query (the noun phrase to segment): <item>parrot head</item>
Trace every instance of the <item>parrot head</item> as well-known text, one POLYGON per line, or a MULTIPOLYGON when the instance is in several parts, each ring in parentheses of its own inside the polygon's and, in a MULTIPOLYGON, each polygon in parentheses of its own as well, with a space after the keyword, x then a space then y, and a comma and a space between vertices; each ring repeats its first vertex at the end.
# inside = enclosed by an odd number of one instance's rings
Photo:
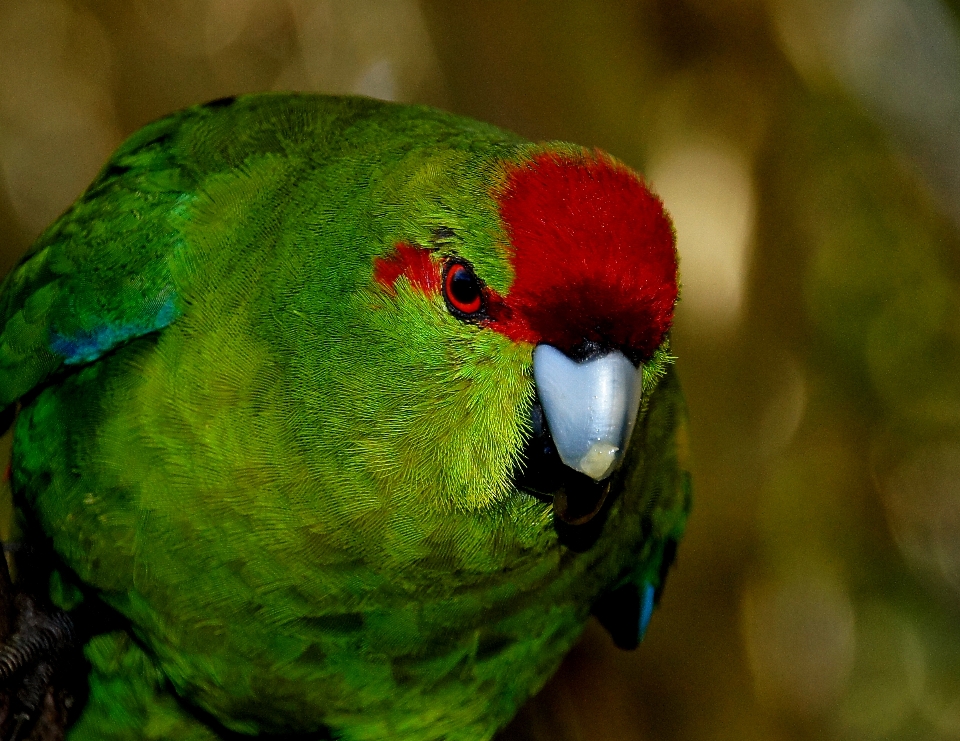
MULTIPOLYGON (((391 299, 418 304, 443 326, 441 344, 451 362, 443 375, 447 387, 434 389, 437 407, 458 411, 459 429, 474 436, 456 449, 485 462, 486 477, 479 471, 449 491, 461 491, 459 506, 490 505, 516 490, 552 504, 556 519, 570 525, 586 524, 601 510, 611 489, 612 475, 623 460, 645 394, 649 395, 670 361, 667 338, 678 293, 675 237, 661 202, 634 172, 604 153, 540 145, 496 163, 487 175, 486 192, 474 192, 467 219, 431 200, 433 222, 426 240, 405 239, 373 262, 373 281, 391 299), (500 460, 487 461, 483 450, 501 451, 500 460), (482 396, 470 391, 477 382, 482 396)), ((418 337, 422 314, 407 328, 405 344, 418 337)), ((448 175, 455 193, 471 181, 470 176, 448 175)), ((422 435, 437 427, 421 417, 422 435)), ((433 458, 442 467, 449 459, 441 453, 433 458)))

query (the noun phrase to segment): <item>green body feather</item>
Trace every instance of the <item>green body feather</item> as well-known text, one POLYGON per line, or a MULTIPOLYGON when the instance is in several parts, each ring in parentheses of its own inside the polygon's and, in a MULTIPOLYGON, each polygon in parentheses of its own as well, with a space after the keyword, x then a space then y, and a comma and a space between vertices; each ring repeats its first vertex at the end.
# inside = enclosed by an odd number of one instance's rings
POLYGON ((598 596, 625 582, 660 584, 664 550, 681 536, 689 504, 689 483, 677 455, 683 403, 672 369, 650 374, 645 403, 601 538, 583 554, 560 544, 549 505, 514 489, 510 477, 529 431, 532 346, 453 318, 439 296, 423 295, 401 278, 394 293, 376 289, 372 262, 401 242, 456 250, 497 290, 507 292, 512 276, 491 188, 507 163, 548 147, 579 151, 569 145, 532 145, 492 127, 427 109, 357 99, 278 95, 244 97, 230 105, 197 107, 148 126, 125 143, 81 200, 45 234, 0 289, 0 408, 22 401, 14 438, 13 487, 64 563, 60 577, 125 616, 130 627, 89 638, 90 697, 69 740, 214 739, 224 729, 249 733, 332 732, 343 739, 487 739, 545 682, 580 633, 598 596), (453 229, 455 244, 435 245, 439 227, 453 229))

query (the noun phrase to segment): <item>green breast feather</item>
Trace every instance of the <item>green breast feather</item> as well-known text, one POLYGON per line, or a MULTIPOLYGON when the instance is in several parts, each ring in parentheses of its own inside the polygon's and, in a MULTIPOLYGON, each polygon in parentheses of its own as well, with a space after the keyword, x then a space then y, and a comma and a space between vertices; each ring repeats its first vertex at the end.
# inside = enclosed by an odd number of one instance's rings
POLYGON ((641 639, 684 527, 691 496, 682 462, 683 404, 668 348, 677 284, 673 231, 660 203, 637 175, 607 154, 562 143, 533 144, 493 127, 424 107, 324 96, 258 94, 192 108, 147 126, 123 144, 88 191, 41 238, 0 287, 0 407, 15 418, 12 485, 33 537, 55 553, 52 599, 68 611, 94 605, 111 620, 80 622, 90 691, 67 735, 70 741, 233 738, 233 734, 304 734, 308 738, 482 741, 491 737, 550 676, 593 612, 625 648, 641 639))

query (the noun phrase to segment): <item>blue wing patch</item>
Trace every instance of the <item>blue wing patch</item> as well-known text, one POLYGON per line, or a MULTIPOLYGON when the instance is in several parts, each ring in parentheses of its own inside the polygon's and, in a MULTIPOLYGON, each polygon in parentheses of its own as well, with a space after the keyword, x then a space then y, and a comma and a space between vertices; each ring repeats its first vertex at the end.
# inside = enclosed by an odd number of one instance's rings
POLYGON ((641 594, 640 614, 638 624, 638 641, 642 641, 647 630, 654 609, 655 601, 655 587, 651 584, 647 583, 643 587, 641 594))
POLYGON ((162 303, 152 318, 124 324, 106 324, 90 331, 78 332, 69 337, 55 332, 51 333, 50 349, 62 357, 65 365, 73 365, 87 363, 95 360, 111 349, 130 339, 157 331, 171 324, 179 315, 172 296, 162 303))

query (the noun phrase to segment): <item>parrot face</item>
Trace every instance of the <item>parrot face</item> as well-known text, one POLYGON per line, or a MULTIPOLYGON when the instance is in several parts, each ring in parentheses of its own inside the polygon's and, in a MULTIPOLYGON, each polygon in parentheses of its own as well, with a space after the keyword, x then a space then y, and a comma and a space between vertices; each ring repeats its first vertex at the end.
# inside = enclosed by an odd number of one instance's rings
POLYGON ((71 739, 142 736, 142 724, 117 737, 116 720, 135 686, 143 725, 162 717, 183 736, 199 719, 169 707, 198 707, 224 727, 249 734, 332 731, 345 739, 488 739, 546 681, 594 611, 619 645, 634 646, 645 630, 689 510, 689 481, 680 461, 683 408, 668 354, 668 336, 678 292, 674 232, 660 202, 634 173, 608 155, 563 143, 531 144, 496 129, 425 108, 319 96, 264 95, 196 107, 149 126, 123 145, 82 200, 51 228, 0 291, 0 378, 11 367, 4 407, 58 370, 69 369, 25 403, 15 425, 13 487, 62 561, 60 577, 120 615, 126 627, 89 636, 90 699, 71 739), (36 334, 35 361, 17 364, 2 355, 15 338, 18 359, 36 334), (47 327, 47 333, 12 335, 27 320, 47 327))
MULTIPOLYGON (((461 482, 471 493, 453 503, 454 508, 498 501, 518 488, 537 497, 554 499, 561 520, 584 522, 597 513, 606 498, 610 476, 623 458, 645 390, 648 395, 668 364, 665 342, 677 296, 676 263, 672 229, 659 202, 633 173, 608 158, 573 149, 559 153, 534 148, 511 160, 498 162, 485 196, 495 213, 487 214, 486 232, 497 235, 492 244, 466 244, 450 226, 434 226, 426 244, 400 242, 388 256, 375 259, 374 280, 390 294, 400 280, 441 316, 450 332, 448 343, 474 347, 473 357, 450 357, 450 376, 465 368, 493 368, 499 359, 514 357, 516 362, 493 373, 490 385, 528 386, 523 395, 494 404, 502 428, 484 429, 480 420, 465 420, 462 429, 476 435, 483 448, 512 452, 513 459, 483 469, 498 472, 500 481, 461 482), (488 268, 497 287, 488 282, 472 260, 488 268)), ((490 406, 465 392, 459 405, 464 410, 490 406)), ((457 446, 476 458, 472 445, 457 446)))

